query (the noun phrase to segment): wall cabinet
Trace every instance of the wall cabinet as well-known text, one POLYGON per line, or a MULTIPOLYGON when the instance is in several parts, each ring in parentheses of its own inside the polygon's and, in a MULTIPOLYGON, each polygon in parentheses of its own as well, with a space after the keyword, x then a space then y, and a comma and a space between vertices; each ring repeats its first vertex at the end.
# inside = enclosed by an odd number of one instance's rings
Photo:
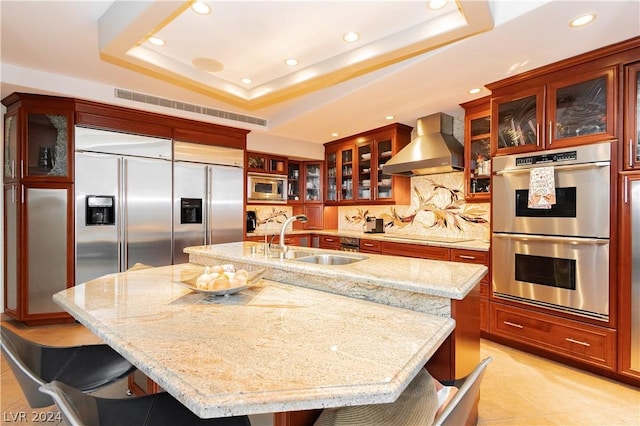
POLYGON ((283 175, 287 174, 288 166, 287 157, 275 156, 269 154, 253 152, 246 152, 246 172, 251 172, 270 173, 283 175))
POLYGON ((465 110, 465 201, 470 202, 479 201, 490 202, 491 162, 491 118, 490 97, 484 97, 461 105, 465 110))
POLYGON ((406 177, 389 175, 382 172, 382 166, 410 141, 411 128, 400 124, 393 124, 384 127, 325 144, 326 181, 325 188, 325 203, 330 204, 363 204, 372 203, 389 204, 393 203, 410 204, 410 179, 406 177))
POLYGON ((557 73, 548 77, 545 83, 520 90, 507 86, 495 88, 491 85, 486 86, 492 90, 491 113, 492 143, 492 155, 501 155, 572 146, 609 140, 616 137, 615 106, 617 79, 617 66, 600 69, 586 69, 582 66, 563 70, 561 78, 557 73))
POLYGON ((288 204, 315 203, 323 203, 323 162, 319 161, 304 161, 288 160, 288 204))
POLYGON ((624 169, 640 169, 640 62, 625 67, 625 90, 624 94, 625 98, 624 109, 624 165, 624 169))

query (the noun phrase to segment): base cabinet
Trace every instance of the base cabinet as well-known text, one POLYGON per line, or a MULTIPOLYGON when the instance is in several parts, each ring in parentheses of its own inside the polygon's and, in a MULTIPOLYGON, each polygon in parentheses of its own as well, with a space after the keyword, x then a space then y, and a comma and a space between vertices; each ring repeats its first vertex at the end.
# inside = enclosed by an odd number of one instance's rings
POLYGON ((532 346, 555 354, 610 371, 614 371, 616 366, 615 351, 617 334, 616 330, 583 323, 497 303, 491 303, 490 310, 490 330, 493 335, 511 340, 517 343, 532 346))

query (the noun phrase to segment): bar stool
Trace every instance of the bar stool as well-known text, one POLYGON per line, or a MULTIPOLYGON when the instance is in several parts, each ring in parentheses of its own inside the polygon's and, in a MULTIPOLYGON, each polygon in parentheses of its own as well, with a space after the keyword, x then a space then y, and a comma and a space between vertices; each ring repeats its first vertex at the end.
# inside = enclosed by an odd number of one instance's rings
POLYGON ((46 407, 54 404, 52 398, 39 390, 40 386, 54 380, 58 380, 70 385, 82 392, 92 392, 126 377, 135 370, 134 366, 107 345, 103 344, 65 347, 54 347, 31 342, 16 334, 5 326, 1 326, 1 338, 0 346, 31 408, 37 408, 46 407))

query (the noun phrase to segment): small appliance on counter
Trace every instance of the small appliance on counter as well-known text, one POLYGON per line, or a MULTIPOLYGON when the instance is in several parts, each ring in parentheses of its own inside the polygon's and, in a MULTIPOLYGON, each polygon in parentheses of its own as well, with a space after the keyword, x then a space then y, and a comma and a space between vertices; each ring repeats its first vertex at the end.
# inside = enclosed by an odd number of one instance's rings
POLYGON ((367 217, 364 226, 364 232, 367 233, 384 233, 384 226, 383 219, 379 219, 374 217, 367 217))
POLYGON ((246 214, 246 232, 254 232, 257 226, 257 219, 256 212, 254 211, 247 211, 246 214))

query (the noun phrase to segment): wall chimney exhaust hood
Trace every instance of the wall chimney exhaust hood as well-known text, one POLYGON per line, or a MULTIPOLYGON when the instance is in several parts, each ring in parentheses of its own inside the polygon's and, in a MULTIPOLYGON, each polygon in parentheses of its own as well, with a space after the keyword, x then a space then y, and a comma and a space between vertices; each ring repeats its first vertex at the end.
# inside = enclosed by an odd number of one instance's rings
POLYGON ((416 130, 417 135, 409 144, 383 165, 383 173, 408 176, 447 173, 464 169, 464 147, 453 135, 453 117, 442 113, 438 113, 418 119, 416 130))

